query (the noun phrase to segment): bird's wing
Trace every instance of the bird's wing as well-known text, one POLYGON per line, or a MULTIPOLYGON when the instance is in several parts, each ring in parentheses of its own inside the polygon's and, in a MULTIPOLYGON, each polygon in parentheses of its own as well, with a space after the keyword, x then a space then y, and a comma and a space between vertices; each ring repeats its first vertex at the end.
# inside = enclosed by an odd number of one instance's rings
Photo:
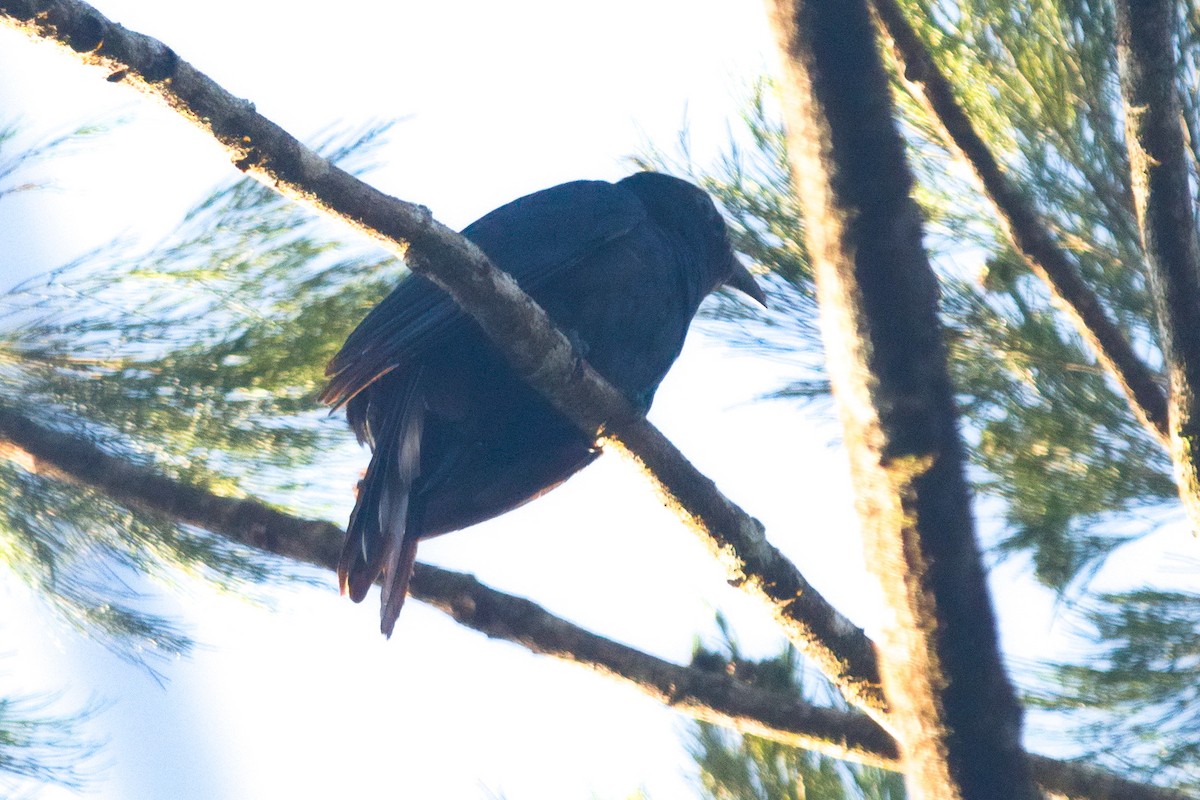
MULTIPOLYGON (((534 290, 545 281, 578 264, 599 246, 629 232, 646 217, 646 210, 634 193, 603 181, 576 181, 527 195, 490 212, 464 229, 462 234, 478 246, 496 266, 512 275, 527 293, 534 290)), ((466 317, 446 293, 421 276, 409 275, 359 324, 327 368, 331 380, 321 399, 338 407, 379 377, 407 361, 437 339, 465 322, 466 317)))

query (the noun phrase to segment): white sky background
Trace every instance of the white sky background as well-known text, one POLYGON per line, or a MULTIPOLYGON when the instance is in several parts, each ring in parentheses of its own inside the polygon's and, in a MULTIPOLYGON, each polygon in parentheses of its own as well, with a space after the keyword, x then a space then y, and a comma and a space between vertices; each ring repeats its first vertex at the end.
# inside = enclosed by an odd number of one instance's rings
MULTIPOLYGON (((88 729, 106 740, 94 798, 506 797, 510 800, 621 798, 643 786, 654 799, 694 796, 678 734, 682 720, 631 689, 468 631, 416 602, 408 603, 390 643, 378 636, 376 597, 357 607, 337 597, 333 575, 319 575, 322 586, 278 592, 271 610, 195 586, 163 597, 202 646, 193 658, 168 666, 166 688, 52 622, 20 590, 0 586, 2 650, 1 674, 22 689, 70 687, 65 699, 108 703, 88 729)), ((765 19, 758 3, 632 0, 592 4, 523 0, 510 2, 378 3, 350 0, 337 5, 275 2, 102 0, 97 8, 127 27, 160 38, 191 63, 303 140, 332 125, 402 117, 369 180, 382 190, 429 206, 440 220, 458 228, 508 199, 570 179, 621 177, 631 169, 622 161, 648 141, 669 150, 686 118, 701 164, 725 141, 748 85, 772 64, 765 19)), ((715 606, 732 616, 751 653, 774 653, 781 642, 760 609, 724 585, 722 573, 687 531, 664 511, 630 467, 607 457, 560 490, 499 520, 422 545, 421 557, 523 595, 586 627, 675 661, 686 662, 695 632, 711 633, 715 606)), ((0 115, 38 134, 120 111, 136 118, 57 169, 57 189, 0 209, 1 288, 125 232, 155 242, 214 184, 237 177, 223 152, 185 122, 54 50, 0 30, 0 115)), ((834 434, 784 404, 750 404, 755 396, 778 385, 776 367, 695 336, 658 396, 652 417, 727 494, 765 522, 770 536, 836 606, 866 626, 875 619, 874 588, 866 581, 841 456, 828 444, 834 434)), ((1030 653, 1046 640, 1049 615, 1044 595, 1033 612, 1022 602, 1020 626, 1005 631, 1009 649, 1030 653)), ((330 485, 345 491, 331 518, 344 524, 359 461, 331 468, 330 485)), ((1008 585, 1015 571, 1007 568, 995 580, 1008 585)), ((45 798, 74 797, 51 789, 45 798)))

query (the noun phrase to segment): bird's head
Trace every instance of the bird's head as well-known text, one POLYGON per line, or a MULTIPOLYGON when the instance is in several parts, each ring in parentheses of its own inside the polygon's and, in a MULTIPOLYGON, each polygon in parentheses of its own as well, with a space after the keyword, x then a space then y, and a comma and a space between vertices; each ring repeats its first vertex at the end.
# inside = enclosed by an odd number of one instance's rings
POLYGON ((702 296, 724 284, 745 294, 763 306, 767 306, 766 296, 751 273, 737 257, 730 242, 726 223, 708 193, 688 181, 657 172, 640 172, 623 179, 619 185, 637 194, 653 220, 663 227, 676 233, 695 248, 702 296))

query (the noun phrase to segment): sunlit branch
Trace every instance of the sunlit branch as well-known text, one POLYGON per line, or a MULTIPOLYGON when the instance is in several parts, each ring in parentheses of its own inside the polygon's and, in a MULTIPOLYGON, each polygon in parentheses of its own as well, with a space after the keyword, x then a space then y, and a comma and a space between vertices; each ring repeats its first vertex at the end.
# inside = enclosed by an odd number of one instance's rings
POLYGON ((878 577, 893 620, 884 630, 880 649, 883 683, 902 753, 907 784, 920 798, 1033 799, 1037 796, 1021 742, 1021 711, 1002 666, 995 623, 974 525, 938 307, 937 281, 923 247, 921 213, 912 197, 912 182, 866 0, 770 0, 767 5, 783 66, 782 95, 793 176, 815 274, 828 370, 844 431, 869 565, 878 577))
POLYGON ((402 254, 411 268, 437 282, 480 324, 520 375, 548 398, 583 431, 618 441, 655 475, 655 483, 683 518, 720 555, 731 582, 766 602, 788 637, 858 705, 879 720, 886 719, 873 646, 861 631, 822 598, 787 559, 766 541, 761 525, 717 491, 713 483, 696 470, 663 435, 636 413, 617 391, 577 358, 569 342, 508 275, 495 269, 472 243, 433 219, 428 209, 387 196, 326 161, 254 110, 252 103, 235 98, 157 40, 125 29, 79 0, 43 2, 0 0, 0 20, 34 38, 66 45, 82 62, 102 68, 111 82, 125 82, 162 101, 219 141, 239 168, 282 193, 370 234, 394 253, 402 254))
POLYGON ((1174 34, 1179 5, 1171 0, 1117 0, 1117 40, 1134 202, 1150 275, 1149 288, 1155 305, 1167 363, 1170 384, 1169 405, 1170 450, 1180 495, 1195 532, 1200 533, 1200 303, 1200 247, 1197 242, 1189 170, 1189 157, 1184 138, 1176 77, 1174 34))
POLYGON ((942 127, 949 144, 965 159, 978 179, 1017 251, 1021 254, 1032 271, 1051 288, 1060 306, 1069 313, 1078 331, 1123 390, 1136 416, 1160 442, 1166 443, 1168 424, 1167 397, 1155 373, 1137 356, 1130 343, 1062 248, 1058 245, 1024 194, 1014 185, 957 100, 951 84, 937 66, 895 0, 872 0, 877 16, 903 64, 905 77, 942 127))
MULTIPOLYGON (((627 683, 651 697, 690 716, 783 743, 894 769, 896 744, 882 729, 863 715, 810 706, 792 696, 759 689, 734 678, 667 662, 597 635, 553 615, 531 601, 493 590, 470 576, 419 563, 411 588, 415 597, 447 613, 465 626, 539 653, 575 663, 627 683)), ((223 497, 173 480, 105 453, 86 439, 56 431, 0 406, 0 457, 9 458, 31 472, 100 489, 133 508, 200 526, 233 542, 334 571, 344 531, 331 523, 297 518, 252 499, 223 497)), ((1058 796, 1095 800, 1187 800, 1181 793, 1136 783, 1081 765, 1032 756, 1035 778, 1044 790, 1058 796)))

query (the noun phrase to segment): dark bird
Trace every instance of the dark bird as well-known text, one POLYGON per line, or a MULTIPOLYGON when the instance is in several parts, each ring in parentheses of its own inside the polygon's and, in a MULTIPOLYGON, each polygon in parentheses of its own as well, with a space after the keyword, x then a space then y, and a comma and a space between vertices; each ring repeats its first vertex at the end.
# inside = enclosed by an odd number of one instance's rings
MULTIPOLYGON (((441 289, 416 274, 406 277, 356 328, 326 370, 331 379, 321 398, 336 408, 345 405, 350 426, 372 448, 372 458, 359 487, 338 569, 341 590, 358 603, 382 574, 381 629, 389 637, 405 599, 419 540, 476 524, 520 506, 562 483, 597 457, 596 444, 517 377, 477 325, 441 289)), ((492 211, 461 231, 541 305, 591 366, 623 393, 640 413, 648 411, 658 386, 681 351, 688 327, 704 297, 726 283, 765 305, 765 296, 731 249, 724 222, 708 195, 687 181, 647 171, 616 182, 575 181, 531 194, 492 211)))

